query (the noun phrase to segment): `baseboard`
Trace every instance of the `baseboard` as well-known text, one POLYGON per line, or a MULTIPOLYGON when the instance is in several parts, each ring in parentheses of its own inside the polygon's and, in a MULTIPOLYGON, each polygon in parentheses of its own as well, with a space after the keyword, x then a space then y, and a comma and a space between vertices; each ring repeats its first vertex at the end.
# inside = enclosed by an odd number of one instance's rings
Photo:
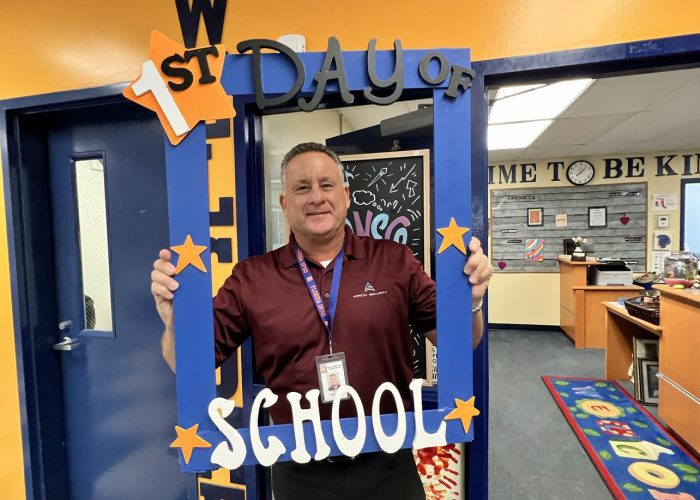
POLYGON ((489 323, 488 326, 489 330, 493 329, 504 330, 516 330, 539 331, 544 331, 561 332, 563 333, 560 327, 555 325, 541 325, 519 324, 511 324, 493 323, 489 323))

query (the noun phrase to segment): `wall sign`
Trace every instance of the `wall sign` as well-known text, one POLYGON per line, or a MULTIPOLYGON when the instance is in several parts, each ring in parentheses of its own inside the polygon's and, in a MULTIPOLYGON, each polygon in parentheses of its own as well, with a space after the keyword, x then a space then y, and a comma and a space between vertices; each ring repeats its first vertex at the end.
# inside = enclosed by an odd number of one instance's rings
MULTIPOLYGON (((472 393, 471 316, 463 314, 463 305, 471 299, 471 289, 462 272, 466 251, 464 239, 471 219, 471 157, 469 140, 470 102, 465 93, 471 82, 469 51, 450 49, 435 51, 402 50, 398 41, 394 51, 375 51, 371 41, 367 52, 342 52, 336 38, 330 38, 327 53, 290 54, 270 40, 252 40, 239 44, 239 50, 252 53, 231 55, 221 45, 187 49, 154 32, 149 60, 143 66, 143 72, 124 94, 158 113, 167 136, 166 157, 171 245, 180 247, 191 259, 183 264, 177 277, 181 285, 175 297, 175 317, 178 408, 177 438, 171 446, 181 449, 183 471, 207 471, 221 466, 232 469, 248 464, 292 460, 302 463, 340 453, 349 456, 381 450, 394 452, 401 448, 435 446, 473 440, 472 418, 478 414, 472 393), (259 393, 249 409, 248 427, 233 428, 225 418, 242 414, 233 401, 216 397, 213 333, 213 317, 209 265, 211 261, 208 188, 206 134, 202 120, 232 117, 231 96, 238 102, 255 100, 259 108, 277 106, 296 98, 299 106, 310 111, 320 103, 330 92, 351 104, 354 91, 373 99, 375 89, 393 88, 391 100, 401 97, 398 90, 433 90, 434 114, 434 216, 440 248, 434 257, 437 288, 438 372, 438 409, 423 411, 420 394, 421 380, 414 380, 408 389, 414 394, 414 410, 409 413, 397 399, 396 413, 380 415, 374 408, 365 408, 350 385, 335 392, 333 419, 320 421, 318 390, 287 395, 293 417, 291 424, 258 427, 259 409, 271 406, 279 397, 267 388, 259 393), (358 417, 339 421, 337 410, 340 396, 352 399, 358 417), (262 53, 265 47, 277 48, 273 53, 262 53), (394 75, 387 80, 377 79, 378 75, 394 75)), ((374 398, 397 396, 398 389, 388 382, 378 387, 374 398)), ((235 130, 246 129, 246 109, 234 121, 235 130)), ((244 152, 237 151, 236 161, 247 165, 244 152)))
MULTIPOLYGON (((563 161, 550 161, 501 164, 488 165, 488 184, 526 184, 541 181, 581 186, 591 181, 598 171, 598 178, 607 179, 628 179, 635 180, 650 175, 657 177, 687 177, 700 175, 700 152, 691 154, 620 157, 607 157, 594 163, 584 159, 575 159, 568 165, 563 161)), ((613 191, 609 196, 638 196, 637 192, 613 191)))

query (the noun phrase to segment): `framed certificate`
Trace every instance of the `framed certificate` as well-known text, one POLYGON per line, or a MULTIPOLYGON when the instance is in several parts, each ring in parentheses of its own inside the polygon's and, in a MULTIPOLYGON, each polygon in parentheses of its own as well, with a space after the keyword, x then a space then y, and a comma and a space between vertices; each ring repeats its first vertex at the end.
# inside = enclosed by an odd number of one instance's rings
POLYGON ((607 227, 607 207, 603 206, 601 207, 588 207, 588 227, 592 228, 595 227, 607 227))
POLYGON ((527 208, 527 226, 544 226, 543 215, 543 208, 527 208))

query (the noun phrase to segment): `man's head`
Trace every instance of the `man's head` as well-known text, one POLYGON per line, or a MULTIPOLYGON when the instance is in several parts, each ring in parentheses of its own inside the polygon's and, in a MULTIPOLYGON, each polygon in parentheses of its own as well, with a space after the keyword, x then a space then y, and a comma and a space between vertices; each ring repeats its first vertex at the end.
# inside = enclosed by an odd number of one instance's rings
POLYGON ((297 145, 285 155, 281 167, 283 192, 280 197, 280 202, 290 227, 296 236, 311 242, 322 241, 332 238, 344 229, 345 220, 350 201, 348 188, 343 178, 343 167, 337 155, 321 144, 313 143, 305 143, 297 145))
POLYGON ((339 382, 338 377, 335 373, 331 373, 329 377, 329 387, 332 388, 336 388, 340 386, 339 382))

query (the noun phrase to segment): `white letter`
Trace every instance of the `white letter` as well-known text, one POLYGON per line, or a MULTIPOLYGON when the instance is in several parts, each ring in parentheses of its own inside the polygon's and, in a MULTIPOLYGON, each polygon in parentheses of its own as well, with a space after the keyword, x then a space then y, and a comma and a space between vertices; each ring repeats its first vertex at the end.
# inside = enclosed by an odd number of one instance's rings
POLYGON ((286 449, 280 440, 274 436, 269 438, 269 446, 266 448, 261 441, 259 433, 258 422, 259 409, 262 402, 264 408, 268 408, 276 403, 278 398, 269 388, 264 388, 256 397, 252 406, 249 426, 251 442, 254 454, 257 458, 260 465, 269 466, 275 463, 280 455, 284 453, 286 449))
POLYGON ((318 399, 320 392, 318 389, 312 389, 307 392, 305 396, 311 406, 307 409, 300 408, 301 394, 294 392, 288 393, 287 398, 291 405, 296 447, 291 453, 291 458, 298 463, 308 463, 311 457, 306 449, 302 422, 309 419, 313 424, 315 439, 317 445, 317 449, 314 458, 317 461, 322 460, 329 456, 331 450, 324 439, 321 424, 318 399))
POLYGON ((350 385, 342 385, 337 390, 332 405, 332 427, 334 439, 340 451, 347 456, 354 457, 360 453, 364 445, 366 437, 366 425, 364 409, 358 393, 350 385), (346 395, 350 395, 356 405, 357 421, 358 426, 355 437, 351 440, 344 435, 339 419, 339 407, 342 398, 346 397, 346 395))
POLYGON ((428 447, 444 446, 447 444, 446 439, 446 422, 443 420, 435 433, 427 433, 424 428, 423 422, 422 405, 422 389, 423 379, 414 379, 409 386, 413 393, 415 431, 413 443, 413 449, 420 449, 428 447))
POLYGON ((189 131, 190 129, 177 105, 152 61, 147 59, 142 66, 142 75, 132 84, 132 88, 136 96, 140 96, 150 91, 153 95, 168 121, 177 136, 179 136, 189 131))
POLYGON ((402 447, 406 434, 406 418, 405 411, 402 400, 397 388, 391 382, 385 382, 377 388, 373 401, 372 408, 372 422, 375 436, 382 450, 388 453, 395 453, 402 447), (394 397, 397 410, 397 428, 395 432, 392 436, 387 436, 384 432, 380 418, 380 400, 384 391, 389 391, 394 397))
POLYGON ((244 442, 241 436, 236 429, 226 422, 225 417, 229 416, 235 408, 235 403, 230 400, 217 397, 211 401, 208 407, 209 416, 215 425, 224 435, 232 447, 227 446, 226 442, 220 443, 214 450, 210 459, 211 463, 216 464, 228 469, 232 470, 241 466, 245 459, 247 450, 244 442))

